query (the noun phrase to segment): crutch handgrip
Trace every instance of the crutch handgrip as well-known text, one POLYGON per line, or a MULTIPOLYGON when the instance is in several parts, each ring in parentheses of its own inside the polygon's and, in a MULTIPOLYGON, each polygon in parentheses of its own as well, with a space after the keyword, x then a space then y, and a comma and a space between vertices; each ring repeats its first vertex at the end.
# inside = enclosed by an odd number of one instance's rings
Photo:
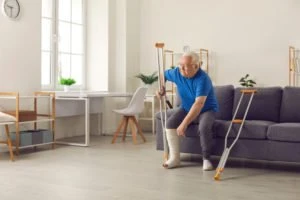
POLYGON ((244 121, 240 119, 235 119, 231 121, 233 122, 232 123, 236 124, 240 124, 244 121))
POLYGON ((254 89, 243 89, 239 92, 246 94, 256 93, 258 91, 254 89))

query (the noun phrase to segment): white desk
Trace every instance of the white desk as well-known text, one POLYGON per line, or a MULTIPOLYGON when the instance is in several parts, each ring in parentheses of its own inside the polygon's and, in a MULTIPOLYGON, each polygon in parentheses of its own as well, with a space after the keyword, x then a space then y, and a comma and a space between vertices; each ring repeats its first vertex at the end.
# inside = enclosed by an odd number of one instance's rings
MULTIPOLYGON (((98 114, 98 130, 102 135, 102 129, 103 125, 102 120, 103 120, 104 104, 104 98, 111 97, 132 97, 132 93, 105 92, 87 91, 73 91, 67 92, 59 91, 55 91, 56 97, 56 117, 61 117, 76 116, 84 114, 85 116, 85 143, 73 143, 69 142, 57 141, 56 143, 60 144, 64 144, 76 146, 89 146, 90 142, 90 135, 89 118, 90 114, 98 114), (84 102, 84 104, 78 105, 78 101, 84 102)), ((155 95, 146 95, 145 102, 151 102, 151 106, 152 116, 148 118, 139 118, 142 120, 152 120, 152 127, 153 135, 155 132, 155 95)))
MULTIPOLYGON (((57 141, 56 143, 60 144, 64 144, 76 146, 89 146, 90 142, 90 135, 89 118, 90 114, 96 113, 98 114, 99 126, 101 124, 101 130, 102 128, 102 122, 104 107, 104 97, 132 97, 132 94, 128 93, 104 92, 74 91, 68 92, 56 91, 56 117, 76 116, 84 113, 85 117, 85 143, 73 143, 69 142, 57 141), (78 104, 78 100, 84 102, 84 104, 78 104), (101 117, 101 122, 100 120, 101 117)), ((102 130, 99 131, 102 133, 102 130)))

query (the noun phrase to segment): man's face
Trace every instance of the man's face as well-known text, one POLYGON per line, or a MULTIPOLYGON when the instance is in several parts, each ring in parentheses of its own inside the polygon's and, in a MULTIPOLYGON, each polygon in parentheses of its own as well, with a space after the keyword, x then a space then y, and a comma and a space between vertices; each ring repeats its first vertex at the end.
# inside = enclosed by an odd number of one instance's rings
POLYGON ((198 69, 197 65, 192 63, 192 57, 187 56, 183 56, 183 58, 182 56, 179 63, 180 69, 181 74, 185 77, 190 78, 194 76, 198 70, 198 69))

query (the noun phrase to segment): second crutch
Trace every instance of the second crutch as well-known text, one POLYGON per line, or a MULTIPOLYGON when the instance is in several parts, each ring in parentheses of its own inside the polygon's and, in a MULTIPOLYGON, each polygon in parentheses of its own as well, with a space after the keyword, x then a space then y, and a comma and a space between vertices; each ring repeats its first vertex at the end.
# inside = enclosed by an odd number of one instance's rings
POLYGON ((250 89, 243 89, 245 90, 241 90, 241 96, 240 98, 236 109, 234 115, 227 132, 225 138, 224 150, 220 160, 218 166, 216 170, 216 173, 214 177, 215 180, 220 180, 221 173, 225 170, 224 169, 225 165, 231 150, 235 144, 238 140, 242 130, 245 120, 247 115, 254 96, 254 95, 257 91, 258 90, 250 89), (240 106, 243 99, 244 95, 250 95, 250 98, 243 117, 242 119, 236 119, 236 116, 238 112, 240 106), (228 141, 228 137, 231 131, 233 123, 234 124, 240 124, 240 126, 237 135, 231 144, 227 148, 228 141))

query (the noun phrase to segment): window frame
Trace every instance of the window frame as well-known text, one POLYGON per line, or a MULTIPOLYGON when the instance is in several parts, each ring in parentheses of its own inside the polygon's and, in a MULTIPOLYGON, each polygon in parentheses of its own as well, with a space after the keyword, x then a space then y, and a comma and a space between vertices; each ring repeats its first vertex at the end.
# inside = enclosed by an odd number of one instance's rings
MULTIPOLYGON (((50 45, 50 51, 51 55, 50 62, 50 84, 43 84, 41 75, 41 85, 42 89, 47 89, 62 90, 63 86, 59 84, 59 52, 59 44, 58 46, 59 38, 59 22, 65 22, 69 24, 71 29, 70 34, 70 42, 72 37, 72 25, 78 25, 82 26, 82 46, 83 50, 82 54, 71 53, 66 53, 71 56, 70 61, 70 65, 72 70, 72 63, 71 61, 72 55, 82 55, 82 72, 81 76, 82 80, 82 85, 73 85, 72 88, 77 89, 86 89, 86 81, 87 67, 86 62, 87 52, 86 48, 87 44, 86 33, 87 25, 86 21, 87 17, 86 8, 86 1, 82 0, 82 24, 75 23, 70 21, 59 20, 59 0, 52 0, 52 18, 44 17, 41 13, 41 19, 46 19, 50 19, 52 23, 51 30, 50 45)), ((41 46, 41 64, 42 62, 42 53, 47 51, 43 50, 41 46)), ((71 18, 72 16, 72 7, 71 8, 71 18)), ((70 0, 72 6, 72 0, 70 0)), ((42 70, 42 65, 40 69, 42 70)))

